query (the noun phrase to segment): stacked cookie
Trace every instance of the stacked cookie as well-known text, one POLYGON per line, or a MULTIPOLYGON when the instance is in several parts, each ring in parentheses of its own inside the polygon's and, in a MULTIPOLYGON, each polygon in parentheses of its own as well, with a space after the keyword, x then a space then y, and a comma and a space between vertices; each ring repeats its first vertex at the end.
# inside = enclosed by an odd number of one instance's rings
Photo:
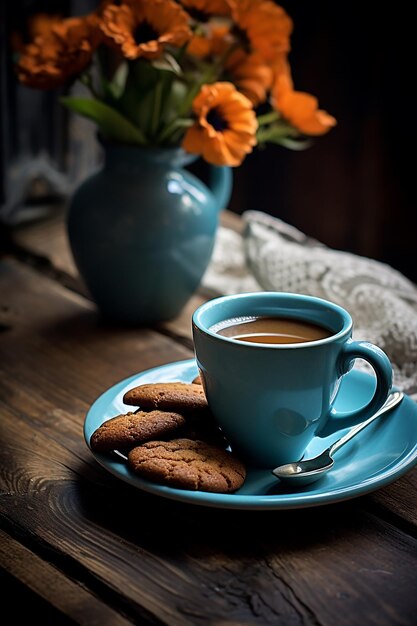
POLYGON ((173 487, 186 489, 225 493, 236 491, 243 484, 246 474, 245 467, 235 455, 226 449, 227 443, 210 412, 201 382, 198 377, 191 383, 178 382, 145 384, 131 389, 125 393, 123 400, 126 405, 139 407, 137 411, 117 416, 103 423, 91 436, 90 445, 93 450, 103 453, 117 450, 126 454, 130 469, 144 478, 173 487))

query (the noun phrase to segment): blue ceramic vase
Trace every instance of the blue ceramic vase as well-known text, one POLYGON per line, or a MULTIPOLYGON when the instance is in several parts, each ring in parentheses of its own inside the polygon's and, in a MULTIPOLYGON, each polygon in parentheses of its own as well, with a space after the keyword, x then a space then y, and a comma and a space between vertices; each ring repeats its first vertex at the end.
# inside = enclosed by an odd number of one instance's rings
POLYGON ((106 146, 104 167, 85 181, 75 192, 70 203, 67 222, 69 241, 76 264, 98 308, 105 316, 114 320, 139 324, 151 324, 175 317, 196 290, 211 258, 218 221, 219 210, 226 207, 230 197, 232 182, 231 169, 224 167, 211 167, 210 187, 183 168, 196 158, 178 149, 149 149, 118 145, 106 146))

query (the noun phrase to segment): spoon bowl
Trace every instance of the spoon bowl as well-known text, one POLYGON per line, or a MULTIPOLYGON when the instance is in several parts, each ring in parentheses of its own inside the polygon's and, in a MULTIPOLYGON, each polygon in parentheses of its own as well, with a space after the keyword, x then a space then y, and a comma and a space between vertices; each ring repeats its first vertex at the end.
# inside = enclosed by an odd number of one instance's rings
POLYGON ((282 465, 271 471, 283 483, 296 487, 310 484, 323 477, 334 465, 334 460, 332 455, 365 428, 383 414, 391 410, 401 402, 404 396, 403 392, 397 391, 392 391, 383 406, 373 415, 365 421, 349 430, 347 434, 340 438, 319 455, 311 459, 302 460, 295 462, 282 465))

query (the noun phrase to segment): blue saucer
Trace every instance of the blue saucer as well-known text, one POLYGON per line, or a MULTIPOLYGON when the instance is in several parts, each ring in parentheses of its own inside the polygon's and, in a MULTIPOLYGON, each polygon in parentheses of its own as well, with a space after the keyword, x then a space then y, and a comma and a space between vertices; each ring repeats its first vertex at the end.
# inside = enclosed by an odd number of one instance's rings
MULTIPOLYGON (((157 484, 138 477, 130 471, 124 461, 111 456, 93 452, 96 460, 110 472, 127 483, 153 494, 179 501, 213 507, 235 509, 289 509, 316 506, 340 501, 363 495, 391 483, 412 468, 417 462, 417 404, 406 396, 400 405, 364 430, 350 443, 336 454, 334 469, 319 481, 296 491, 287 491, 268 470, 248 468, 247 477, 241 489, 233 494, 222 494, 175 489, 157 484)), ((195 361, 191 360, 171 363, 136 374, 116 384, 101 395, 92 405, 85 419, 84 434, 88 446, 92 434, 102 423, 111 417, 132 410, 123 401, 124 392, 139 384, 172 381, 191 382, 198 373, 195 361)), ((375 377, 353 369, 349 374, 344 376, 335 405, 338 410, 347 411, 366 403, 374 391, 375 377)), ((325 439, 315 438, 306 451, 305 458, 316 456, 340 436, 341 431, 325 439)))

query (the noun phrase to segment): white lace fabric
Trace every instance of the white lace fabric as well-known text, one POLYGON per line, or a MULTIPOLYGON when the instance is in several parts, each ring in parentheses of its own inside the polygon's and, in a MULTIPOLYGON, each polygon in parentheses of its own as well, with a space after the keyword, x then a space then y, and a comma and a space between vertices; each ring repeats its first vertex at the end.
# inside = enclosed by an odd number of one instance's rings
MULTIPOLYGON (((380 262, 329 248, 278 219, 258 211, 248 211, 242 215, 246 226, 243 237, 226 228, 219 228, 212 260, 203 278, 203 286, 214 295, 238 293, 253 291, 278 291, 307 294, 324 298, 337 303, 349 311, 354 321, 353 339, 370 341, 384 350, 390 358, 393 368, 395 385, 417 400, 417 287, 403 275, 389 266, 380 262)), ((362 361, 357 363, 361 369, 368 367, 362 361)))

